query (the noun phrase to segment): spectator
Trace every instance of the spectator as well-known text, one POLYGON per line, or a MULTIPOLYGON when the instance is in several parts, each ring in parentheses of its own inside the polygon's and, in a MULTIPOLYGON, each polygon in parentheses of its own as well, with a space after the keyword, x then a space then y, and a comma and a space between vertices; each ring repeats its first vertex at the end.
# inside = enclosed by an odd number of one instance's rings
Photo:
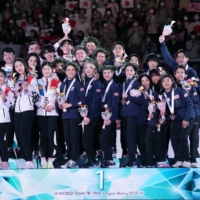
POLYGON ((157 9, 155 7, 151 7, 150 10, 149 15, 148 13, 146 17, 146 21, 148 28, 148 35, 151 35, 151 37, 154 42, 157 41, 158 35, 158 29, 160 21, 159 16, 157 14, 157 9))
POLYGON ((170 53, 173 58, 174 56, 174 54, 180 49, 184 49, 185 47, 185 43, 184 43, 178 39, 177 34, 174 30, 170 36, 171 39, 167 42, 167 46, 170 53))
POLYGON ((129 39, 128 46, 129 50, 128 54, 131 53, 140 54, 141 49, 142 45, 144 32, 143 29, 139 24, 137 20, 136 19, 133 23, 132 27, 129 29, 128 34, 129 39))
POLYGON ((115 30, 110 29, 109 24, 108 26, 108 21, 104 20, 102 22, 102 26, 100 30, 100 34, 102 37, 103 39, 104 37, 103 47, 111 53, 112 51, 112 45, 116 40, 117 38, 115 30))
POLYGON ((145 63, 146 57, 147 55, 151 53, 155 53, 156 55, 157 51, 157 47, 156 43, 153 42, 150 35, 147 35, 146 37, 146 41, 143 43, 141 52, 143 56, 143 60, 145 63))
POLYGON ((188 28, 188 32, 189 34, 193 31, 194 31, 198 34, 200 31, 199 26, 200 28, 200 17, 198 13, 195 13, 193 17, 194 18, 193 22, 190 23, 188 28))
POLYGON ((116 18, 118 18, 119 11, 119 7, 117 3, 116 4, 116 0, 110 0, 110 3, 108 3, 107 8, 111 8, 113 16, 116 18))
POLYGON ((81 30, 83 31, 84 35, 86 35, 86 36, 90 34, 91 30, 91 27, 89 22, 87 21, 86 20, 86 16, 83 14, 79 14, 79 20, 74 28, 74 34, 77 34, 78 31, 81 30))
POLYGON ((200 55, 199 53, 200 49, 200 41, 197 40, 197 36, 196 32, 192 31, 190 34, 189 39, 186 43, 186 49, 188 52, 188 57, 191 59, 198 59, 200 55))
POLYGON ((159 10, 160 24, 161 28, 167 23, 168 11, 166 8, 166 6, 164 0, 161 0, 159 3, 159 10))

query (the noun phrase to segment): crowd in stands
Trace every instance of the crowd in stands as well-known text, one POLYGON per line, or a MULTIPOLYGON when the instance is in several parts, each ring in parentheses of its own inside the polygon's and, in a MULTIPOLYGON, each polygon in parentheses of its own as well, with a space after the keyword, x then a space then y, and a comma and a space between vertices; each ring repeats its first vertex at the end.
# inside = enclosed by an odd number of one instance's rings
POLYGON ((200 29, 200 14, 195 12, 190 12, 189 7, 190 0, 133 0, 133 8, 123 8, 121 0, 95 0, 89 1, 90 8, 86 9, 81 5, 81 1, 61 0, 42 0, 38 1, 32 0, 8 0, 1 3, 0 22, 0 42, 8 44, 21 44, 24 48, 20 55, 25 57, 28 44, 32 41, 39 41, 40 45, 58 40, 64 36, 61 25, 64 18, 69 18, 73 28, 69 36, 74 41, 74 46, 79 45, 85 36, 89 35, 97 38, 100 42, 101 46, 110 51, 113 43, 118 40, 122 41, 126 45, 127 53, 138 53, 143 61, 148 53, 154 53, 159 54, 160 50, 158 40, 158 36, 162 34, 163 26, 170 23, 174 19, 176 22, 173 27, 173 33, 166 39, 168 48, 173 57, 178 49, 184 48, 188 51, 190 59, 198 59, 200 47, 199 35, 200 29), (72 2, 71 6, 68 5, 72 2))

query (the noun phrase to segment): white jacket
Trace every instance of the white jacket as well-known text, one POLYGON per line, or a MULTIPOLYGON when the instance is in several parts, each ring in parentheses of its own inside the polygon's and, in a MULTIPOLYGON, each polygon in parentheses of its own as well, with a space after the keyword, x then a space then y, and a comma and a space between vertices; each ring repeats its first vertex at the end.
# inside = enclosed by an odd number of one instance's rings
POLYGON ((12 67, 6 64, 5 65, 5 66, 1 68, 1 69, 5 71, 6 75, 7 76, 11 76, 12 72, 12 67))
POLYGON ((43 76, 43 78, 37 80, 38 82, 39 96, 40 94, 39 100, 36 104, 37 108, 37 115, 42 116, 58 116, 58 108, 56 106, 56 89, 60 87, 61 83, 58 79, 51 77, 48 78, 48 85, 47 92, 45 88, 46 84, 46 80, 43 76), (43 103, 45 99, 46 96, 49 102, 47 105, 54 105, 54 109, 50 112, 46 112, 41 106, 43 103))
POLYGON ((10 118, 9 108, 13 106, 14 106, 14 95, 13 93, 8 86, 5 85, 1 88, 6 95, 6 102, 3 102, 1 98, 0 99, 0 123, 7 123, 11 121, 10 118))
MULTIPOLYGON (((21 91, 16 100, 15 109, 15 111, 16 113, 20 113, 26 111, 34 110, 34 104, 38 101, 39 97, 39 94, 37 82, 35 77, 28 74, 26 82, 28 83, 28 92, 21 91)), ((15 82, 18 83, 19 81, 15 82)))

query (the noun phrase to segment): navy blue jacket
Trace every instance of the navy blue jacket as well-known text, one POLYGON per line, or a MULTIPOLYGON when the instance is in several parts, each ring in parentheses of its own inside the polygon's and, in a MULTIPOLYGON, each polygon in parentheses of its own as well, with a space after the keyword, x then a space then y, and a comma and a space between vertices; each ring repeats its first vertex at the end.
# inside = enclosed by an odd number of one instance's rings
MULTIPOLYGON (((108 106, 108 108, 112 114, 111 118, 109 119, 112 121, 114 121, 118 119, 119 118, 118 115, 119 115, 118 110, 120 97, 118 85, 113 81, 113 82, 110 87, 107 93, 105 100, 106 101, 102 103, 109 105, 108 106)), ((102 97, 104 94, 107 86, 111 80, 109 81, 107 81, 105 80, 102 86, 102 97)))
MULTIPOLYGON (((128 91, 127 96, 127 101, 131 101, 130 102, 129 104, 121 105, 121 110, 120 115, 123 116, 132 116, 139 117, 140 113, 139 112, 139 108, 142 103, 144 103, 145 100, 143 95, 142 95, 138 97, 132 97, 130 94, 130 90, 132 89, 134 89, 138 90, 141 85, 138 81, 133 81, 131 89, 128 91)), ((125 82, 125 90, 127 89, 130 83, 133 79, 129 79, 129 80, 125 82)), ((123 90, 123 83, 121 83, 120 86, 120 96, 122 96, 123 90)))
MULTIPOLYGON (((157 121, 158 111, 157 107, 155 111, 156 112, 151 113, 153 114, 153 118, 149 121, 147 120, 148 118, 149 113, 148 108, 150 101, 149 99, 145 99, 143 103, 140 106, 139 110, 139 114, 138 123, 142 124, 153 125, 155 126, 157 121)), ((158 98, 158 94, 156 92, 152 91, 152 95, 156 101, 158 98)), ((146 92, 148 92, 149 95, 150 93, 150 89, 146 92)), ((144 97, 143 93, 142 96, 144 97)))
MULTIPOLYGON (((116 71, 115 69, 113 80, 117 83, 120 83, 124 82, 125 78, 124 70, 123 69, 119 75, 116 75, 116 72, 119 72, 121 68, 122 67, 117 67, 116 71)), ((109 61, 105 64, 108 65, 114 65, 114 60, 110 60, 112 61, 109 61)))
MULTIPOLYGON (((196 88, 192 86, 190 92, 189 90, 188 94, 191 99, 193 103, 193 108, 195 112, 194 114, 193 112, 193 116, 190 117, 195 118, 200 115, 199 110, 199 96, 198 96, 196 88)), ((182 87, 183 86, 179 84, 178 87, 182 87)))
MULTIPOLYGON (((188 122, 189 122, 190 119, 192 115, 194 115, 193 103, 191 99, 185 90, 181 88, 175 88, 174 91, 174 113, 176 118, 175 119, 176 121, 180 121, 184 120, 188 122)), ((168 101, 169 100, 170 100, 169 102, 171 106, 171 97, 172 89, 167 93, 166 93, 168 101)), ((163 97, 165 100, 165 97, 163 93, 163 97)), ((170 112, 169 115, 167 116, 170 116, 170 112)), ((168 110, 167 108, 166 110, 168 110)))
MULTIPOLYGON (((83 104, 85 104, 85 99, 86 101, 84 88, 82 84, 82 83, 76 80, 73 85, 68 95, 68 98, 66 102, 72 104, 72 107, 68 108, 67 107, 67 112, 62 112, 62 119, 81 119, 81 117, 78 111, 78 103, 81 102, 83 104)), ((60 87, 60 91, 65 93, 65 95, 69 86, 72 81, 73 80, 66 80, 65 83, 64 81, 60 87), (65 86, 65 84, 66 85, 66 89, 65 86), (65 87, 65 91, 64 90, 65 87)))
MULTIPOLYGON (((167 63, 173 70, 174 72, 175 70, 178 65, 178 64, 175 60, 175 59, 171 57, 171 55, 168 50, 166 45, 165 42, 161 43, 161 51, 164 58, 167 63)), ((189 67, 188 68, 186 72, 187 76, 186 79, 192 78, 193 77, 198 78, 198 76, 196 72, 193 68, 189 67)))
MULTIPOLYGON (((86 99, 86 104, 88 107, 88 118, 90 119, 94 118, 98 118, 100 116, 101 106, 101 99, 102 95, 101 90, 101 85, 100 81, 96 80, 93 80, 88 90, 88 93, 86 99)), ((84 85, 85 91, 86 92, 88 85, 92 78, 90 78, 86 77, 86 80, 84 85)))

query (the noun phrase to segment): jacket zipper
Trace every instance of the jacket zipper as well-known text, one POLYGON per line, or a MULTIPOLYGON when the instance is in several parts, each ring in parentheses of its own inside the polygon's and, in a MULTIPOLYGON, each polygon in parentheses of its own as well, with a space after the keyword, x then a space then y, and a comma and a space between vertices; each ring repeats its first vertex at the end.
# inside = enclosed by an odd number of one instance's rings
POLYGON ((19 110, 21 113, 20 105, 20 101, 21 97, 19 97, 19 110))
POLYGON ((31 107, 31 102, 29 97, 28 97, 30 105, 31 107))
POLYGON ((4 117, 5 119, 5 112, 3 107, 3 111, 4 117))

